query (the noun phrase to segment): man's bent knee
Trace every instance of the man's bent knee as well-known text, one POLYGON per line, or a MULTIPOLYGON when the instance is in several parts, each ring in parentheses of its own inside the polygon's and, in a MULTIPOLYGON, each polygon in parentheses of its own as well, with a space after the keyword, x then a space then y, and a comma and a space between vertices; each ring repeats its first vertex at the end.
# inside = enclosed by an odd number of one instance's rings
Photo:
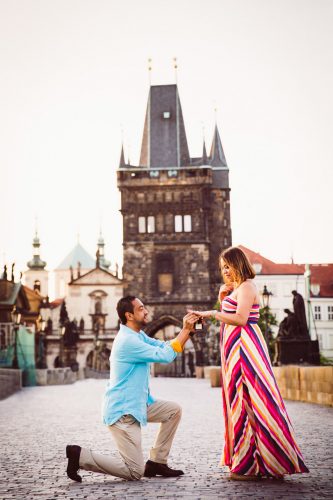
POLYGON ((170 414, 170 418, 176 418, 180 419, 182 415, 182 410, 181 406, 177 403, 173 403, 172 413, 170 414))
POLYGON ((134 467, 129 467, 130 474, 133 481, 139 480, 143 477, 145 469, 145 466, 138 465, 134 467))

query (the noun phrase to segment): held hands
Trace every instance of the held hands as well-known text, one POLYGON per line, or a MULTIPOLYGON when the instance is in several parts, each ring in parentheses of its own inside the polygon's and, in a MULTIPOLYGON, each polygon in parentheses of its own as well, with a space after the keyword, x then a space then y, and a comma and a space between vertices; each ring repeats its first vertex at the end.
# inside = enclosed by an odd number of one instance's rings
POLYGON ((194 312, 195 311, 190 311, 184 316, 183 321, 183 327, 185 330, 192 331, 194 328, 195 323, 197 322, 199 318, 198 317, 194 312))
POLYGON ((195 315, 196 319, 196 321, 201 318, 206 318, 215 317, 215 315, 217 311, 215 310, 199 311, 189 310, 189 313, 191 313, 195 315))

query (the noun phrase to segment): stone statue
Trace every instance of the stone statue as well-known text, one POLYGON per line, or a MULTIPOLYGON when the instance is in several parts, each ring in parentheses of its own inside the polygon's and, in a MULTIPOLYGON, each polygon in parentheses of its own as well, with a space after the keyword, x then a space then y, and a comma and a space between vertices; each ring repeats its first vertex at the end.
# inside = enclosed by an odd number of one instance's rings
POLYGON ((53 327, 53 323, 51 318, 48 318, 47 323, 47 333, 52 334, 53 327))
POLYGON ((74 267, 70 266, 70 271, 71 283, 74 279, 73 268, 74 267))
POLYGON ((288 309, 284 309, 284 311, 287 315, 281 322, 279 326, 278 334, 278 338, 290 338, 288 339, 299 337, 299 327, 297 319, 295 313, 294 313, 288 309))
POLYGON ((4 268, 2 278, 5 280, 7 280, 7 265, 4 265, 4 268))
POLYGON ((14 275, 15 263, 13 263, 11 267, 11 280, 12 282, 16 281, 14 279, 14 275))
POLYGON ((96 252, 96 267, 99 268, 100 266, 100 252, 99 247, 96 252))
POLYGON ((305 310, 304 300, 301 294, 300 295, 297 291, 293 290, 292 293, 294 297, 293 300, 293 305, 294 311, 299 327, 299 336, 305 338, 309 338, 309 334, 307 324, 305 310))
POLYGON ((80 278, 81 274, 81 263, 82 262, 78 261, 77 266, 77 278, 80 278))
POLYGON ((81 317, 79 324, 79 328, 80 332, 83 332, 84 330, 85 323, 83 317, 81 317))

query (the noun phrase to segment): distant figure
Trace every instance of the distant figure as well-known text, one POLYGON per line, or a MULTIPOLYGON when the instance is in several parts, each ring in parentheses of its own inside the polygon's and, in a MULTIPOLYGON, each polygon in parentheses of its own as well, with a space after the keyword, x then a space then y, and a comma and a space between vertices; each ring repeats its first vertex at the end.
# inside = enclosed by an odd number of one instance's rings
POLYGON ((299 337, 300 335, 299 330, 299 326, 295 313, 294 313, 288 309, 284 309, 284 311, 287 315, 281 322, 279 326, 278 337, 281 338, 292 338, 299 337))
POLYGON ((190 374, 190 377, 193 377, 194 375, 194 357, 192 352, 190 351, 189 350, 188 357, 188 366, 190 374))
POLYGON ((305 310, 304 300, 301 294, 300 295, 297 291, 293 290, 292 293, 294 297, 293 300, 293 306, 295 314, 299 327, 299 336, 302 337, 309 337, 308 329, 307 324, 305 310))

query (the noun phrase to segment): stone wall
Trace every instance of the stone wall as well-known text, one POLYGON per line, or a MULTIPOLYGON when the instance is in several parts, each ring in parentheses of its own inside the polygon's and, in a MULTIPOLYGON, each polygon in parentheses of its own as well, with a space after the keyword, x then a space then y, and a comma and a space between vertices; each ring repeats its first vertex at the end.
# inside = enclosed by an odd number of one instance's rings
POLYGON ((68 366, 63 368, 43 369, 36 369, 36 375, 37 385, 58 385, 71 384, 77 381, 85 378, 83 369, 79 369, 79 372, 73 372, 68 366))
POLYGON ((18 369, 10 369, 0 368, 0 400, 5 398, 13 394, 22 388, 22 371, 18 369))
MULTIPOLYGON (((333 406, 333 366, 313 367, 290 365, 278 367, 272 367, 282 396, 285 400, 286 399, 333 406)), ((209 371, 210 379, 212 387, 221 387, 220 372, 220 367, 212 367, 209 371)))
POLYGON ((274 367, 274 371, 279 388, 283 397, 289 399, 333 406, 333 366, 313 367, 305 367, 289 365, 288 366, 274 367))

